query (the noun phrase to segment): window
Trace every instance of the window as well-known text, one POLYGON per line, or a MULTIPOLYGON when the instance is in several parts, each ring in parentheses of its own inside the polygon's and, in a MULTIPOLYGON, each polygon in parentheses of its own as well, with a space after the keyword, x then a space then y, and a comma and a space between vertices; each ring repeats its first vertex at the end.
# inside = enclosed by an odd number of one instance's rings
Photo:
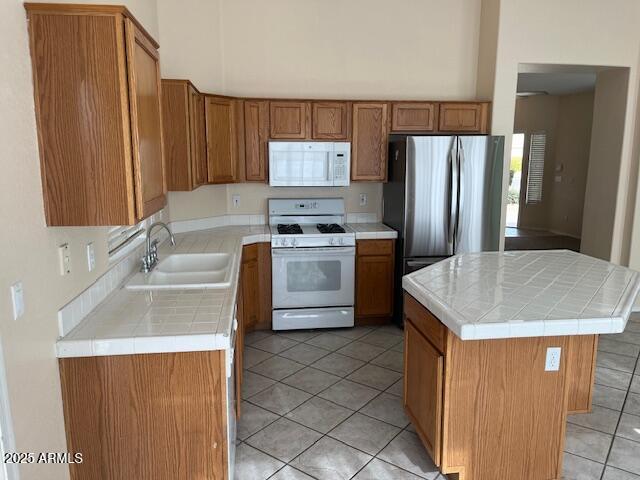
POLYGON ((135 249, 142 241, 147 228, 153 223, 162 219, 163 211, 161 211, 132 226, 120 226, 114 227, 109 231, 108 238, 108 254, 111 261, 119 260, 135 249))
POLYGON ((530 139, 527 180, 526 201, 527 204, 536 204, 542 202, 542 196, 544 169, 544 165, 546 141, 546 132, 531 133, 530 139))

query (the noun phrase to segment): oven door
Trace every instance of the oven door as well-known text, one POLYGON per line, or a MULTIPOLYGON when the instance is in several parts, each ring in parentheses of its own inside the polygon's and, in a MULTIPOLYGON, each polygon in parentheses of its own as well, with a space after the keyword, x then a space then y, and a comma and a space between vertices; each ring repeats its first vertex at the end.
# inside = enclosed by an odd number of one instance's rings
POLYGON ((286 248, 272 249, 272 300, 274 309, 334 306, 352 306, 354 302, 355 254, 355 247, 322 247, 318 248, 286 248))

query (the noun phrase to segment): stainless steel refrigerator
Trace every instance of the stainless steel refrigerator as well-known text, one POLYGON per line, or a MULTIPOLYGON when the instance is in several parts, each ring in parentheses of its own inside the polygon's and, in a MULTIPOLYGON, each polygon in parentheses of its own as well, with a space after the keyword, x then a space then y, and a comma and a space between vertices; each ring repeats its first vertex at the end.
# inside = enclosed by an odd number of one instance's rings
POLYGON ((426 136, 390 135, 388 181, 383 188, 383 222, 399 233, 396 248, 395 320, 402 322, 402 276, 458 253, 494 250, 499 249, 503 166, 504 137, 479 135, 449 136, 426 136))

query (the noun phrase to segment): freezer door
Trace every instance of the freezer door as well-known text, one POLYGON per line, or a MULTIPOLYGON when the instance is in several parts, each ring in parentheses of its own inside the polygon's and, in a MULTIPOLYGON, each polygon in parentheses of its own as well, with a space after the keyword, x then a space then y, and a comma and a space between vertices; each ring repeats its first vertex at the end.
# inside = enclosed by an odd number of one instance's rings
POLYGON ((455 253, 487 251, 498 250, 500 237, 500 224, 504 151, 504 137, 478 136, 459 136, 458 140, 459 202, 456 225, 455 238, 455 253))
POLYGON ((417 257, 446 256, 453 254, 453 233, 452 212, 456 212, 456 184, 455 180, 456 136, 426 136, 424 137, 407 137, 405 225, 404 234, 404 257, 417 257))

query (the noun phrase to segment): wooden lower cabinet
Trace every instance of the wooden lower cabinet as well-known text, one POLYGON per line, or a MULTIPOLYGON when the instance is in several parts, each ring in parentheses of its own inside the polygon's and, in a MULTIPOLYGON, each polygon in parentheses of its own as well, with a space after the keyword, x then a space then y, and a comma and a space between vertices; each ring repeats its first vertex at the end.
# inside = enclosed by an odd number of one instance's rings
POLYGON ((243 298, 243 321, 244 331, 248 332, 254 330, 266 330, 271 329, 272 318, 271 295, 271 248, 269 243, 257 243, 243 247, 241 274, 241 282, 243 298))
POLYGON ((405 293, 405 367, 404 408, 428 453, 442 472, 460 480, 493 480, 498 479, 549 480, 562 478, 562 463, 566 418, 573 397, 576 405, 589 408, 593 379, 590 366, 584 369, 580 357, 592 360, 597 336, 572 337, 568 336, 497 339, 493 340, 462 340, 440 323, 440 328, 434 323, 439 321, 411 296, 405 293), (559 371, 545 371, 546 350, 551 347, 561 347, 562 359, 559 371))
POLYGON ((393 312, 394 266, 394 256, 395 240, 358 240, 356 250, 356 288, 355 309, 356 323, 360 325, 369 324, 385 323, 389 322, 393 312))
POLYGON ((225 351, 205 351, 199 352, 124 355, 96 357, 64 358, 59 361, 68 451, 83 453, 83 462, 69 465, 72 480, 136 479, 141 480, 174 480, 179 478, 221 480, 229 478, 229 458, 235 446, 230 445, 228 427, 236 420, 229 415, 229 380, 234 377, 226 372, 225 351))

